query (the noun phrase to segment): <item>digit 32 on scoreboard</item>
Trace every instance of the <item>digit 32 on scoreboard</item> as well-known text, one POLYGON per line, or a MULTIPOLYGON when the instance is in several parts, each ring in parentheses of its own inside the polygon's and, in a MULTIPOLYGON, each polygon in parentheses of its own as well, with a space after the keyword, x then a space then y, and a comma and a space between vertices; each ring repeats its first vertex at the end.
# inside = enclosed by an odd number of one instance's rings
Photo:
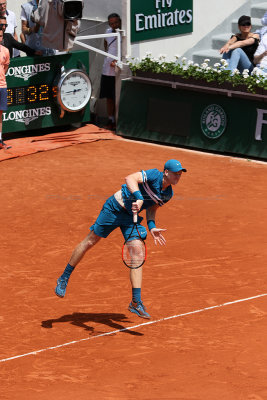
POLYGON ((50 86, 46 84, 40 84, 38 85, 34 85, 11 88, 7 88, 7 96, 8 106, 16 106, 21 105, 38 103, 47 101, 56 100, 57 98, 57 86, 50 86))

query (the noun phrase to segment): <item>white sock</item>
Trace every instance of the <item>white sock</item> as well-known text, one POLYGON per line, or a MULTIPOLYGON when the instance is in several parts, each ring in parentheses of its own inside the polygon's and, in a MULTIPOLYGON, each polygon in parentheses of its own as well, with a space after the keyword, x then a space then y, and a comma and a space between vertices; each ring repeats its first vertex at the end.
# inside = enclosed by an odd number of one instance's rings
POLYGON ((2 139, 2 132, 0 130, 0 142, 2 139))

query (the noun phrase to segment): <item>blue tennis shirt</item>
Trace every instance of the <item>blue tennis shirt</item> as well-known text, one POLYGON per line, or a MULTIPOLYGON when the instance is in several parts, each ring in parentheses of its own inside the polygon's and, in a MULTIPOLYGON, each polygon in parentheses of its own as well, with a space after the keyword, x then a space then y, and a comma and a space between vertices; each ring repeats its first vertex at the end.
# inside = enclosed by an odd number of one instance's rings
MULTIPOLYGON (((139 184, 139 189, 144 199, 144 201, 141 210, 146 209, 156 204, 161 206, 168 202, 173 196, 173 191, 171 185, 164 190, 162 190, 163 172, 161 172, 157 169, 150 169, 145 171, 143 169, 142 172, 143 182, 139 184)), ((131 213, 132 203, 136 201, 134 197, 125 183, 121 187, 124 204, 128 212, 131 213)))

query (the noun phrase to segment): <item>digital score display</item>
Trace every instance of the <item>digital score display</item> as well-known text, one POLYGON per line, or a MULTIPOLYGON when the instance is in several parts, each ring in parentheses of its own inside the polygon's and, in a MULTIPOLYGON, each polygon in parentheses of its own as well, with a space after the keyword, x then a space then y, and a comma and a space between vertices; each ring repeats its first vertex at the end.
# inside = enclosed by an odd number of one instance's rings
POLYGON ((39 84, 41 85, 22 86, 24 87, 7 88, 7 98, 8 106, 15 106, 28 104, 32 104, 54 100, 57 98, 57 86, 50 86, 46 84, 39 84))
POLYGON ((57 54, 53 56, 17 57, 11 59, 6 75, 7 91, 7 110, 4 110, 2 115, 3 125, 2 133, 5 134, 6 138, 11 137, 13 132, 20 132, 34 130, 38 133, 41 129, 45 129, 49 127, 66 126, 76 123, 86 122, 90 121, 90 104, 88 103, 82 112, 67 112, 63 113, 59 101, 59 81, 63 71, 63 66, 65 71, 69 71, 73 69, 85 69, 86 73, 89 74, 89 56, 87 50, 79 50, 62 54, 57 54))

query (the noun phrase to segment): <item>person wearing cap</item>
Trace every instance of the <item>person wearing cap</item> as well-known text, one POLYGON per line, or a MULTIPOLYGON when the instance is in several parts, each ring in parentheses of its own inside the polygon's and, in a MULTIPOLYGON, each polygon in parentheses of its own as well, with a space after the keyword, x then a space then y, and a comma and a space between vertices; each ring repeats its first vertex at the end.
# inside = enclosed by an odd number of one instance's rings
MULTIPOLYGON (((98 217, 95 222, 90 228, 90 232, 82 242, 75 248, 67 265, 62 275, 58 278, 55 290, 56 295, 60 297, 65 297, 66 289, 71 274, 82 259, 86 252, 99 242, 101 238, 106 238, 116 227, 120 229, 126 241, 133 227, 133 213, 139 213, 146 209, 146 218, 148 229, 154 241, 155 245, 165 245, 166 241, 162 233, 165 229, 156 227, 156 213, 158 209, 169 201, 173 196, 173 191, 172 186, 178 184, 182 174, 187 171, 178 160, 171 159, 165 163, 163 171, 155 169, 142 170, 129 175, 125 178, 125 182, 115 194, 107 199, 98 217)), ((130 280, 132 288, 132 300, 129 305, 128 310, 143 318, 150 318, 141 300, 142 272, 142 268, 130 269, 130 280)), ((147 236, 147 230, 141 223, 144 218, 138 215, 138 229, 143 241, 147 236)))
POLYGON ((242 73, 246 69, 251 73, 254 68, 254 53, 256 52, 259 42, 260 37, 258 33, 251 33, 251 20, 250 16, 242 15, 238 21, 238 25, 240 32, 234 35, 232 35, 228 42, 220 49, 220 53, 223 57, 228 63, 226 70, 234 71, 237 69, 242 73))

